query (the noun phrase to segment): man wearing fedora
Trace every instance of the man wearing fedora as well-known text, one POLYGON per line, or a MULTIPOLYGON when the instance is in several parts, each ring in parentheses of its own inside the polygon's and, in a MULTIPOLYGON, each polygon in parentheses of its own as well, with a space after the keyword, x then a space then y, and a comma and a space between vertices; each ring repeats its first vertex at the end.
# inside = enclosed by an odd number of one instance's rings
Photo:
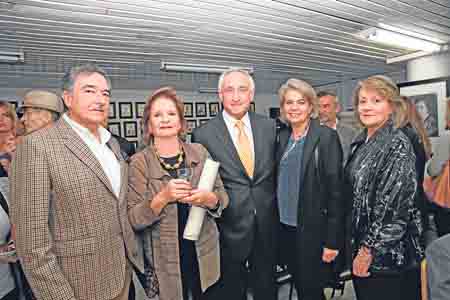
POLYGON ((56 94, 43 90, 30 90, 24 97, 23 105, 20 107, 19 112, 23 114, 22 118, 20 119, 25 128, 25 134, 27 135, 40 129, 51 127, 59 118, 64 109, 62 101, 58 98, 56 94))

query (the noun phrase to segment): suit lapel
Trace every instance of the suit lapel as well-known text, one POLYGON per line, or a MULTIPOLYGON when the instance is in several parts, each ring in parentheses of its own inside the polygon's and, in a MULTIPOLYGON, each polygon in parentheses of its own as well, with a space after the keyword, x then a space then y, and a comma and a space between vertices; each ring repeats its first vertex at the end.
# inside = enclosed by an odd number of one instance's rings
MULTIPOLYGON (((98 177, 101 182, 114 194, 111 184, 100 164, 92 152, 73 129, 61 118, 57 125, 64 138, 64 143, 67 148, 98 177)), ((122 165, 121 168, 122 171, 122 165)))
POLYGON ((264 168, 264 166, 260 163, 261 159, 261 154, 259 151, 263 150, 264 148, 263 142, 264 138, 264 128, 258 127, 256 123, 255 116, 253 113, 249 112, 249 116, 253 138, 254 150, 254 168, 253 179, 255 179, 257 175, 258 173, 259 175, 259 168, 264 168))
POLYGON ((319 142, 319 130, 320 130, 318 121, 314 119, 311 119, 310 124, 307 135, 305 141, 303 157, 302 162, 301 177, 299 178, 304 178, 308 162, 310 161, 317 143, 319 142))
POLYGON ((240 166, 241 173, 250 179, 250 178, 246 172, 244 167, 240 159, 239 155, 235 146, 232 139, 230 132, 229 132, 224 120, 222 114, 219 114, 217 118, 217 122, 215 122, 215 126, 217 130, 217 132, 216 137, 223 143, 225 150, 226 151, 231 154, 231 159, 240 166))

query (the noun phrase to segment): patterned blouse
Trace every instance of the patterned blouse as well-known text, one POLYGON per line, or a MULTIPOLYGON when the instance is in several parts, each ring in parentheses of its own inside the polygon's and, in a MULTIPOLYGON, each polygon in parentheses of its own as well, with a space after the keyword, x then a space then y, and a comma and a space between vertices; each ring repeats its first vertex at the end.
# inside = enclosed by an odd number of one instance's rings
POLYGON ((373 256, 373 260, 369 270, 375 272, 400 270, 407 266, 411 251, 419 256, 423 255, 423 250, 418 243, 422 232, 422 226, 419 212, 414 203, 414 199, 417 185, 415 165, 415 154, 408 138, 399 130, 394 128, 392 120, 388 120, 385 125, 377 130, 371 138, 367 139, 367 130, 359 135, 352 144, 352 152, 345 170, 346 179, 350 186, 353 198, 352 240, 354 256, 362 245, 369 248, 373 256), (412 242, 418 245, 417 249, 411 246, 412 242))

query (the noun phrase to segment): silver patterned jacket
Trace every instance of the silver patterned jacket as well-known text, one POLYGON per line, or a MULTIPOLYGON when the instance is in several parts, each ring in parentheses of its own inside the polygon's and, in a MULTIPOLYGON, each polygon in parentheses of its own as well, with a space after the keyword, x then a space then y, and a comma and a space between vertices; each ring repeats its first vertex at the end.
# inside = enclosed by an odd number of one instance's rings
POLYGON ((367 131, 360 134, 352 144, 352 151, 345 169, 345 173, 353 201, 352 241, 354 257, 361 246, 369 247, 373 256, 370 272, 392 272, 400 271, 408 266, 412 260, 420 259, 424 253, 419 240, 423 230, 419 211, 415 205, 414 199, 417 186, 414 151, 407 136, 399 130, 394 127, 391 119, 383 127, 377 130, 372 137, 367 140, 367 131))

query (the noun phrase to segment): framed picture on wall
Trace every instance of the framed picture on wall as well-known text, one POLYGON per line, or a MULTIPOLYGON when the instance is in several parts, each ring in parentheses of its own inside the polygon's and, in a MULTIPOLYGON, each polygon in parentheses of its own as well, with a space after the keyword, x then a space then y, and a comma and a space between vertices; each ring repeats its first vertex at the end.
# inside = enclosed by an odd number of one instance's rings
POLYGON ((197 124, 196 120, 186 120, 187 122, 187 131, 188 133, 192 133, 193 129, 195 129, 197 124))
POLYGON ((446 97, 448 97, 450 92, 449 84, 450 78, 438 78, 434 79, 402 83, 398 84, 401 95, 406 96, 415 104, 417 111, 422 118, 427 133, 430 138, 438 137, 444 132, 446 125, 445 117, 446 107, 446 97))
POLYGON ((255 112, 255 108, 256 110, 255 106, 255 102, 251 102, 250 105, 250 109, 248 109, 252 112, 255 112))
POLYGON ((196 117, 205 117, 207 116, 206 103, 204 102, 199 102, 195 103, 195 111, 196 117))
POLYGON ((109 111, 108 118, 111 119, 116 119, 117 116, 116 111, 116 103, 114 102, 110 102, 109 105, 109 111))
POLYGON ((120 122, 109 122, 108 125, 108 130, 111 134, 119 136, 121 136, 121 131, 120 122))
POLYGON ((193 103, 184 103, 184 116, 187 117, 193 117, 193 103))
POLYGON ((124 137, 129 138, 137 138, 138 136, 137 126, 137 122, 135 121, 127 121, 123 123, 124 137))
POLYGON ((144 113, 145 106, 145 102, 135 102, 135 108, 136 114, 136 118, 142 118, 144 113))
POLYGON ((220 110, 220 107, 218 102, 211 102, 207 105, 209 105, 209 116, 211 117, 213 117, 217 116, 220 110))
POLYGON ((125 119, 132 119, 133 117, 133 107, 131 102, 120 102, 119 105, 119 117, 125 119))

